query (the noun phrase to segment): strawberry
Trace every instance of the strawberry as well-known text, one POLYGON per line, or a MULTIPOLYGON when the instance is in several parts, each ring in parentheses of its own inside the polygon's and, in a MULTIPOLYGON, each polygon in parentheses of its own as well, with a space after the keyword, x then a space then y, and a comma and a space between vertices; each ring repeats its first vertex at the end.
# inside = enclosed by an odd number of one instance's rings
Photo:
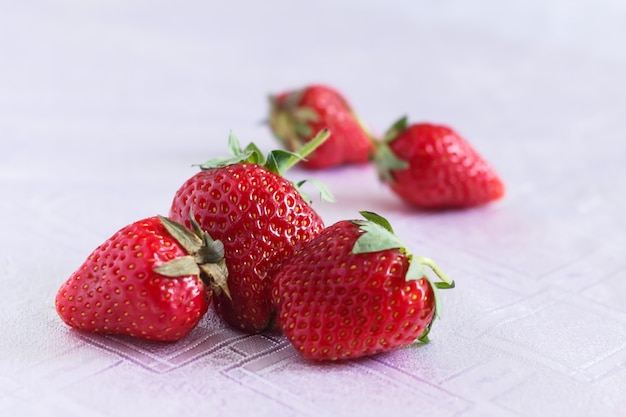
POLYGON ((322 169, 350 163, 366 163, 375 150, 369 133, 352 110, 345 98, 337 91, 331 87, 320 85, 312 85, 301 89, 282 93, 275 96, 270 96, 270 108, 269 125, 276 138, 280 140, 287 149, 294 151, 313 138, 315 133, 323 129, 328 129, 332 134, 332 138, 321 146, 302 163, 303 167, 311 169, 322 169))
POLYGON ((469 143, 453 130, 447 126, 424 123, 409 125, 405 116, 398 121, 388 130, 383 140, 379 143, 375 159, 381 180, 385 183, 403 200, 419 208, 430 209, 464 208, 481 205, 500 198, 504 195, 505 189, 504 184, 494 170, 469 143))
POLYGON ((272 283, 271 297, 281 328, 292 344, 304 357, 314 360, 338 360, 361 357, 395 349, 411 344, 418 340, 425 342, 435 316, 440 308, 436 292, 438 288, 452 288, 455 284, 447 278, 429 258, 413 256, 393 232, 390 224, 383 218, 371 212, 360 212, 367 220, 340 221, 327 228, 284 264, 272 283), (431 283, 422 267, 428 265, 444 282, 431 283))
POLYGON ((230 145, 233 156, 229 158, 217 158, 201 165, 201 170, 186 181, 176 192, 170 211, 171 218, 189 225, 187 218, 191 209, 202 229, 223 242, 225 259, 229 270, 230 299, 222 293, 214 295, 214 306, 217 313, 228 324, 249 333, 258 333, 272 326, 272 313, 269 294, 269 281, 284 260, 290 257, 321 231, 324 225, 320 217, 299 191, 298 186, 293 184, 282 176, 287 169, 326 140, 329 132, 323 131, 297 154, 279 150, 270 152, 266 159, 253 143, 242 149, 235 137, 231 134, 230 145))
POLYGON ((90 332, 126 335, 148 340, 173 341, 181 339, 193 329, 209 307, 210 296, 214 288, 227 290, 225 283, 227 273, 224 263, 222 242, 212 240, 210 236, 197 230, 195 235, 183 226, 163 217, 156 216, 137 221, 121 229, 92 252, 85 261, 58 290, 55 301, 57 312, 65 323, 74 328, 90 332))

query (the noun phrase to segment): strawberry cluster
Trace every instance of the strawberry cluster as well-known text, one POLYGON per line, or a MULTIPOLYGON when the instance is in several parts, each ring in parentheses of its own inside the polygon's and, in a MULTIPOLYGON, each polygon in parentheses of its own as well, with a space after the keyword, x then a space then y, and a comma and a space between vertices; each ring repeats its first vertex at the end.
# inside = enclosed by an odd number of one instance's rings
MULTIPOLYGON (((327 227, 298 185, 284 178, 285 171, 298 162, 311 169, 322 169, 348 163, 376 163, 381 179, 406 201, 418 207, 430 209, 477 206, 501 197, 504 187, 491 167, 462 139, 448 127, 423 124, 408 126, 405 118, 394 124, 382 140, 374 140, 351 110, 346 100, 337 91, 320 85, 271 97, 270 127, 287 149, 264 154, 252 142, 243 149, 232 133, 229 140, 231 156, 210 159, 176 191, 168 216, 151 216, 124 227, 94 250, 58 290, 55 300, 57 312, 66 324, 82 331, 123 335, 158 341, 178 341, 195 328, 211 304, 226 324, 251 335, 279 328, 304 357, 314 360, 341 360, 370 355, 429 340, 427 336, 440 309, 438 291, 455 285, 428 257, 414 256, 394 232, 390 222, 377 214, 363 210, 361 219, 343 220, 327 227), (430 280, 431 272, 440 280, 430 280)), ((318 184, 324 198, 333 199, 322 185, 318 184)))
POLYGON ((465 139, 448 126, 428 123, 408 124, 406 116, 395 122, 380 139, 375 138, 356 115, 343 95, 331 87, 320 85, 312 85, 301 89, 286 92, 270 97, 270 112, 269 123, 274 136, 289 149, 296 149, 309 141, 319 129, 328 128, 333 134, 332 138, 309 157, 303 166, 312 169, 331 168, 342 164, 371 162, 375 164, 382 182, 407 203, 420 209, 432 210, 473 207, 499 199, 504 195, 505 186, 493 168, 465 139))

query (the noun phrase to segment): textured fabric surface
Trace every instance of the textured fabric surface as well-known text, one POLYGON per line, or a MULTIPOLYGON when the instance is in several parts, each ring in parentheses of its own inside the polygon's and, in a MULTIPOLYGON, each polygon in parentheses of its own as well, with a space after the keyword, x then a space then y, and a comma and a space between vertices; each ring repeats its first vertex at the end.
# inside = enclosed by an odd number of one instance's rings
POLYGON ((230 415, 253 416, 622 416, 626 415, 626 216, 626 123, 626 49, 626 7, 622 1, 477 1, 413 2, 397 0, 294 2, 285 0, 206 2, 44 0, 1 3, 0 21, 0 415, 120 416, 230 415), (379 133, 399 117, 448 124, 465 136, 496 168, 509 188, 503 201, 473 210, 425 213, 408 208, 378 182, 375 171, 367 165, 312 173, 295 168, 287 175, 294 180, 313 176, 325 182, 337 198, 337 203, 313 203, 327 224, 356 217, 361 209, 386 215, 414 253, 431 257, 457 282, 457 289, 443 293, 443 318, 434 325, 430 344, 340 364, 313 364, 301 359, 280 333, 248 336, 228 328, 210 312, 188 338, 173 344, 152 344, 124 338, 78 333, 63 324, 54 310, 55 291, 95 247, 125 224, 154 214, 167 214, 175 190, 197 170, 191 165, 226 153, 229 130, 267 150, 277 145, 262 121, 267 117, 267 94, 320 81, 342 89, 364 121, 379 133))

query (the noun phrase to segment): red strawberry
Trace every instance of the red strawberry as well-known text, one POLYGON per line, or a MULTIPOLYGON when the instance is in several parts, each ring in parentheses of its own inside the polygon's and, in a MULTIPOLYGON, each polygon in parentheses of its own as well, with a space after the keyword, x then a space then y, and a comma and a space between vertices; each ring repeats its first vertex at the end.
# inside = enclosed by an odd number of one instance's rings
POLYGON ((478 153, 470 144, 449 127, 425 123, 408 125, 406 117, 401 119, 391 127, 378 147, 376 158, 376 162, 382 181, 386 182, 397 195, 407 202, 419 208, 430 209, 463 208, 485 204, 503 196, 505 191, 504 184, 494 170, 478 153))
POLYGON ((361 212, 367 220, 340 221, 327 228, 284 264, 272 283, 272 300, 281 327, 295 348, 305 357, 314 360, 336 360, 354 358, 391 350, 408 345, 418 340, 425 341, 438 308, 436 288, 450 288, 454 286, 430 259, 412 256, 393 232, 388 222, 374 213, 361 212), (424 265, 430 267, 444 282, 431 283, 422 269, 424 265))
POLYGON ((225 288, 226 271, 221 242, 212 240, 207 234, 193 234, 183 226, 161 217, 150 217, 131 224, 121 229, 92 252, 82 266, 76 270, 60 288, 55 299, 56 309, 63 321, 71 327, 90 332, 127 335, 149 340, 174 341, 183 338, 195 327, 208 308, 212 291, 215 285, 225 288))
POLYGON ((332 138, 321 146, 302 163, 305 168, 314 169, 327 168, 350 163, 364 163, 368 161, 373 153, 374 148, 368 132, 355 114, 346 100, 339 92, 332 88, 320 85, 312 85, 299 90, 291 91, 270 97, 270 111, 269 124, 274 134, 284 145, 288 149, 294 151, 301 148, 303 144, 311 140, 317 132, 323 129, 328 129, 332 134, 332 138))
POLYGON ((301 156, 282 151, 272 151, 266 159, 252 143, 242 150, 234 135, 230 138, 232 158, 218 158, 201 165, 202 170, 186 181, 175 194, 170 213, 173 219, 184 222, 191 209, 200 226, 215 238, 223 241, 226 261, 229 271, 229 288, 232 299, 220 294, 214 297, 214 305, 217 312, 228 324, 247 332, 258 333, 271 326, 273 317, 269 294, 269 281, 284 260, 290 257, 323 229, 323 221, 303 197, 296 186, 281 176, 284 171, 329 137, 327 132, 322 132, 317 138, 308 143, 301 156))

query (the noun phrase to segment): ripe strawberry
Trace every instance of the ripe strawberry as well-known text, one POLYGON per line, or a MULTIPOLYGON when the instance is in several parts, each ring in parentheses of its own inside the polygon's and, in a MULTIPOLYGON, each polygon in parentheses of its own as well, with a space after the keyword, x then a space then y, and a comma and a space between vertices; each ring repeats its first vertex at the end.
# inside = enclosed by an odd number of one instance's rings
POLYGON ((373 153, 374 149, 370 135, 353 111, 344 97, 336 90, 327 86, 319 85, 312 85, 301 89, 287 92, 274 96, 270 96, 270 108, 269 125, 276 138, 280 140, 287 149, 294 151, 313 138, 315 133, 323 129, 328 129, 332 134, 332 138, 321 146, 302 163, 305 168, 314 169, 322 169, 350 163, 364 163, 368 161, 373 153))
POLYGON ((408 125, 406 117, 396 122, 389 130, 378 147, 375 160, 382 181, 388 184, 393 191, 405 201, 419 208, 430 209, 462 208, 481 205, 500 198, 504 195, 505 186, 495 171, 478 153, 470 144, 449 127, 424 123, 408 125))
POLYGON ((60 288, 55 299, 56 309, 63 321, 71 327, 90 332, 126 335, 144 339, 163 341, 173 341, 181 339, 191 331, 208 309, 213 288, 225 288, 226 273, 221 242, 212 240, 206 233, 193 234, 183 226, 163 217, 150 217, 131 224, 121 229, 92 252, 82 266, 76 270, 60 288))
POLYGON ((201 165, 202 170, 186 181, 176 193, 170 211, 170 217, 183 223, 191 210, 202 229, 223 242, 226 262, 229 270, 229 288, 232 299, 220 294, 214 296, 215 310, 229 325, 250 333, 257 333, 271 327, 273 317, 269 294, 269 281, 283 261, 291 256, 321 231, 324 225, 321 218, 300 194, 298 187, 282 177, 284 171, 329 137, 325 130, 304 148, 300 156, 284 151, 272 151, 266 159, 255 145, 251 144, 244 150, 232 134, 230 140, 232 158, 218 158, 201 165))
POLYGON ((427 258, 412 256, 396 236, 388 222, 374 213, 361 212, 367 220, 340 221, 327 228, 284 264, 272 283, 271 297, 281 328, 294 346, 304 357, 315 360, 336 360, 354 358, 391 350, 408 345, 418 340, 425 341, 439 306, 436 288, 450 288, 455 285, 427 258), (421 268, 429 266, 444 282, 431 283, 421 268))

